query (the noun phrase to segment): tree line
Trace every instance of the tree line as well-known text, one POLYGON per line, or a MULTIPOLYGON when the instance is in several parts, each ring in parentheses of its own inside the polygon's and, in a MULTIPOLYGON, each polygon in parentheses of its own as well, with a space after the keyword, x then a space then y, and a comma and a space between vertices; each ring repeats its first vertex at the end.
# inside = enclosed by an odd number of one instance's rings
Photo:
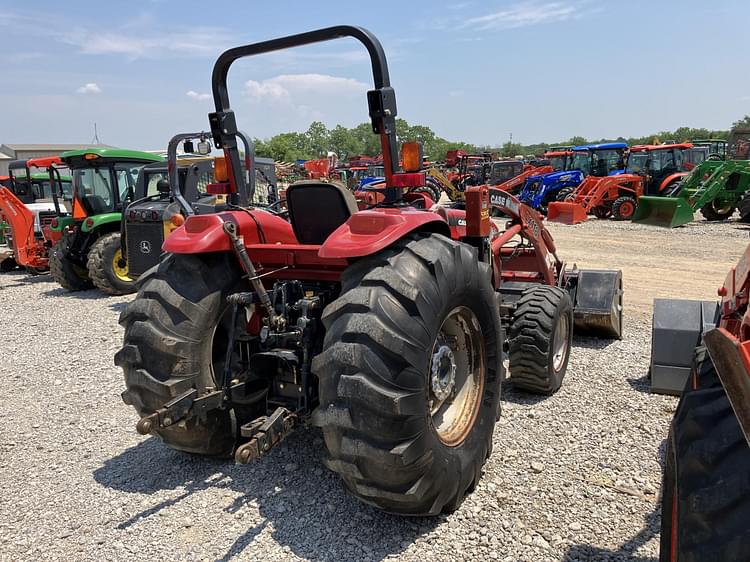
MULTIPOLYGON (((443 160, 448 150, 459 149, 472 153, 488 151, 504 156, 529 155, 539 155, 553 146, 571 146, 600 142, 625 142, 629 145, 659 143, 670 141, 682 142, 690 139, 705 138, 726 139, 730 130, 712 130, 701 128, 681 127, 673 131, 662 131, 641 137, 590 139, 578 136, 552 143, 523 144, 508 142, 499 147, 479 146, 464 142, 449 141, 436 135, 429 127, 422 125, 410 125, 405 119, 396 119, 398 141, 419 141, 423 144, 425 155, 432 161, 443 160)), ((330 130, 322 122, 314 121, 305 132, 292 132, 282 133, 265 140, 255 139, 256 154, 279 161, 307 160, 326 157, 329 151, 336 153, 340 160, 357 155, 375 156, 380 153, 379 137, 373 134, 370 123, 363 123, 351 128, 338 125, 330 130)), ((750 114, 732 124, 732 127, 750 127, 750 114)))

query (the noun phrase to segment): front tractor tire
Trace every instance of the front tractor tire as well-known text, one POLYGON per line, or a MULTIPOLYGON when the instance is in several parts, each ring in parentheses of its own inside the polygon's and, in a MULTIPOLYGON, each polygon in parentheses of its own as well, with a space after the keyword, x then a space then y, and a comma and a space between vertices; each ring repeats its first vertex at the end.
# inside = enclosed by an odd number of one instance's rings
POLYGON ((121 251, 121 232, 113 232, 102 236, 94 243, 89 251, 87 265, 89 276, 95 286, 104 293, 110 295, 122 295, 136 292, 135 281, 128 274, 127 262, 121 251))
POLYGON ((509 339, 509 363, 510 379, 515 387, 538 394, 553 394, 561 387, 567 368, 572 344, 573 328, 573 308, 571 299, 566 290, 552 286, 538 285, 526 290, 519 299, 512 318, 509 339))
POLYGON ((704 205, 700 210, 701 213, 707 221, 720 221, 729 219, 735 213, 735 207, 730 203, 721 204, 718 200, 714 200, 704 205))
POLYGON ((93 288, 93 285, 86 269, 76 264, 67 257, 68 238, 66 234, 49 252, 49 265, 50 273, 54 281, 67 290, 72 292, 85 290, 93 288))
MULTIPOLYGON (((134 407, 141 417, 149 415, 178 395, 192 388, 202 393, 209 387, 216 387, 226 356, 226 342, 228 330, 226 296, 240 285, 240 272, 230 254, 210 254, 200 257, 185 255, 169 255, 142 277, 138 296, 122 311, 119 322, 125 329, 123 346, 115 357, 115 364, 123 368, 126 388, 122 400, 134 407)), ((169 447, 186 452, 214 456, 227 456, 232 454, 236 441, 239 423, 250 420, 235 409, 211 410, 204 417, 196 416, 181 421, 163 429, 153 430, 169 447)))
POLYGON ((313 360, 313 370, 320 380, 320 403, 312 421, 322 428, 329 455, 326 465, 340 475, 349 491, 361 500, 395 514, 432 515, 455 510, 476 485, 489 452, 498 409, 503 369, 501 359, 502 328, 488 264, 478 261, 475 248, 436 234, 413 234, 373 256, 360 259, 343 273, 341 295, 324 310, 323 321, 327 330, 322 353, 313 360))
POLYGON ((625 195, 617 198, 612 205, 612 215, 614 220, 620 221, 631 220, 635 213, 637 206, 637 200, 634 196, 625 195))

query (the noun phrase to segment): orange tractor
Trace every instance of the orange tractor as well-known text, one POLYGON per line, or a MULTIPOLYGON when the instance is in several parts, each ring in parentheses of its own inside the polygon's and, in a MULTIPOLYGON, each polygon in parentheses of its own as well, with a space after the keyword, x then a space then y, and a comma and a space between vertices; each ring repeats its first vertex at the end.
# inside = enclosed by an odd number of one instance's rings
POLYGON ((16 161, 15 169, 24 169, 25 177, 17 173, 12 176, 13 180, 14 190, 0 185, 0 212, 9 231, 8 242, 13 254, 11 261, 3 260, 4 271, 16 265, 33 274, 39 274, 47 272, 49 268, 48 251, 56 241, 49 227, 52 220, 56 217, 67 215, 67 211, 62 205, 61 201, 66 195, 64 185, 70 195, 70 177, 60 175, 60 167, 65 167, 58 156, 16 161), (31 168, 46 169, 48 176, 43 179, 30 173, 31 168))
POLYGON ((598 218, 612 218, 616 220, 629 220, 633 217, 641 195, 668 195, 695 164, 685 156, 694 146, 689 143, 659 145, 639 145, 631 147, 624 173, 600 177, 590 175, 573 191, 561 190, 558 201, 550 203, 548 209, 548 220, 565 224, 577 224, 586 220, 591 213, 598 218))

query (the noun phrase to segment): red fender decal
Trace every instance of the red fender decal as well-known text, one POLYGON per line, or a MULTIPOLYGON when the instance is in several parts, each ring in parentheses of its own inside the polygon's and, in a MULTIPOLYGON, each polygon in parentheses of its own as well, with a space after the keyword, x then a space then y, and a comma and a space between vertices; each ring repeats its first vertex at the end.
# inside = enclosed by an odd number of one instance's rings
POLYGON ((319 253, 320 258, 351 258, 371 255, 383 249, 411 232, 419 230, 428 230, 438 232, 447 236, 451 235, 449 227, 444 218, 434 212, 416 210, 408 207, 400 209, 390 209, 382 208, 357 212, 345 223, 333 232, 320 248, 319 253))
POLYGON ((187 218, 184 224, 171 233, 164 242, 162 248, 166 252, 181 254, 189 254, 227 251, 231 249, 229 239, 223 229, 223 223, 227 221, 235 222, 238 226, 240 234, 244 237, 245 245, 262 243, 264 240, 270 243, 298 244, 290 224, 286 221, 266 211, 254 210, 250 212, 239 211, 202 215, 194 215, 187 218))

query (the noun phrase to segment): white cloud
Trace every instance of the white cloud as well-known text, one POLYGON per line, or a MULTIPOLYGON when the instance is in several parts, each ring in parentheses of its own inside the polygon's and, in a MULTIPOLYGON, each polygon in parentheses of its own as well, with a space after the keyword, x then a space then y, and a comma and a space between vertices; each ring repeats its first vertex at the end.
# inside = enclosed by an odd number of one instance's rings
POLYGON ((355 79, 339 77, 321 74, 286 74, 260 81, 250 80, 245 83, 245 95, 252 99, 259 100, 286 100, 291 101, 300 94, 307 94, 331 96, 349 96, 354 94, 363 93, 369 89, 368 85, 355 79))
POLYGON ((211 98, 211 94, 205 93, 199 93, 192 90, 189 90, 186 94, 188 97, 194 100, 198 101, 202 101, 207 100, 211 98))
POLYGON ((102 91, 100 87, 95 83, 87 83, 79 88, 75 91, 80 94, 100 94, 102 91))
POLYGON ((508 7, 509 8, 488 14, 465 19, 460 27, 464 29, 469 28, 476 30, 483 30, 526 27, 546 23, 569 20, 578 16, 580 9, 577 4, 566 2, 526 2, 508 7))

